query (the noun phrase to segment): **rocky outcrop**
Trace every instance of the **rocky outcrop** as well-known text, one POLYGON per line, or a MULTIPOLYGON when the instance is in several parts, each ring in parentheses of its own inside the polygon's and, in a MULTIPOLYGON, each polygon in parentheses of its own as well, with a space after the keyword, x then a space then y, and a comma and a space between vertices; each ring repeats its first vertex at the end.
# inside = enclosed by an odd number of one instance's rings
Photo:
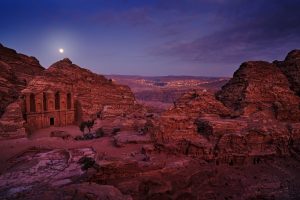
POLYGON ((274 61, 274 64, 276 64, 288 78, 290 84, 290 88, 299 96, 300 96, 300 50, 293 50, 287 55, 284 61, 274 61))
POLYGON ((29 84, 24 91, 25 92, 33 91, 31 92, 36 93, 46 90, 56 91, 62 88, 71 91, 74 96, 75 100, 76 117, 77 121, 80 121, 98 117, 105 118, 109 118, 119 116, 125 116, 133 112, 138 111, 141 107, 136 104, 134 96, 129 87, 115 84, 101 75, 95 74, 88 70, 80 67, 74 64, 67 58, 53 64, 39 76, 36 76, 29 84))
POLYGON ((154 138, 159 142, 174 141, 179 141, 183 139, 191 139, 195 137, 198 137, 196 125, 195 124, 197 119, 202 116, 207 114, 211 114, 217 116, 230 116, 230 110, 227 108, 220 102, 215 99, 214 95, 204 90, 198 91, 194 90, 183 95, 179 100, 175 102, 173 107, 162 114, 159 120, 159 130, 154 134, 154 138))
POLYGON ((8 138, 23 137, 25 136, 24 121, 22 116, 21 103, 20 101, 17 101, 20 96, 21 92, 26 86, 30 80, 32 80, 35 75, 41 74, 44 69, 39 63, 37 59, 33 57, 29 57, 25 55, 17 53, 15 50, 7 48, 0 44, 0 134, 2 138, 8 138))
POLYGON ((10 159, 10 163, 15 164, 8 171, 0 176, 0 197, 6 196, 12 198, 14 194, 18 191, 24 191, 29 190, 42 182, 46 185, 50 185, 54 187, 60 187, 71 183, 73 178, 77 178, 83 175, 84 171, 80 165, 79 161, 82 157, 95 158, 95 152, 90 148, 83 148, 67 150, 61 149, 52 150, 31 148, 14 157, 10 159), (33 173, 36 176, 32 176, 33 173))
MULTIPOLYGON (((291 90, 289 81, 285 74, 274 64, 261 61, 243 63, 240 67, 234 74, 233 78, 216 94, 216 98, 211 94, 203 92, 200 93, 193 91, 185 95, 177 101, 171 109, 163 113, 159 120, 155 121, 157 129, 152 132, 159 150, 163 150, 173 154, 181 153, 190 155, 207 160, 213 160, 217 163, 226 163, 232 165, 250 162, 257 163, 262 158, 270 156, 299 156, 299 137, 300 127, 297 125, 300 119, 300 98, 291 90)), ((287 60, 295 60, 296 53, 290 53, 287 60)))
POLYGON ((300 103, 300 98, 296 96, 293 91, 289 89, 289 83, 286 77, 276 65, 267 62, 259 61, 254 62, 249 62, 243 63, 240 67, 234 74, 233 78, 224 86, 223 86, 221 91, 217 93, 217 98, 228 107, 233 109, 240 115, 264 119, 269 118, 277 119, 281 121, 300 121, 300 111, 299 107, 300 103))
POLYGON ((18 53, 14 50, 4 47, 0 44, 0 96, 1 100, 0 109, 0 116, 7 112, 10 116, 9 120, 5 119, 0 119, 1 123, 1 133, 7 133, 18 132, 24 123, 24 121, 20 122, 23 117, 26 121, 26 116, 21 114, 29 111, 27 106, 20 104, 29 102, 28 94, 39 95, 36 106, 40 108, 43 100, 40 96, 45 92, 53 94, 58 91, 68 92, 72 94, 71 98, 74 98, 75 108, 75 121, 78 122, 94 118, 108 119, 118 116, 125 117, 132 114, 140 115, 144 112, 143 107, 137 104, 134 96, 129 87, 116 84, 102 76, 80 67, 74 64, 67 58, 55 63, 45 70, 40 65, 37 59, 33 57, 29 57, 18 53), (20 113, 9 109, 16 106, 7 106, 22 97, 23 93, 27 95, 26 100, 18 102, 20 113), (28 111, 25 112, 25 106, 28 111), (13 117, 12 113, 16 114, 13 117))
POLYGON ((151 138, 150 139, 149 135, 134 134, 131 132, 122 132, 114 136, 114 142, 115 146, 120 147, 121 147, 127 144, 147 144, 152 143, 151 138))
POLYGON ((5 110, 8 105, 18 99, 21 90, 25 88, 28 82, 36 75, 40 74, 44 69, 39 63, 39 62, 36 58, 17 53, 15 50, 7 48, 0 44, 0 103, 1 101, 0 108, 0 118, 5 111, 5 110))
POLYGON ((7 106, 6 111, 2 116, 0 119, 0 139, 24 137, 26 136, 26 134, 24 126, 25 122, 22 116, 21 103, 20 101, 15 101, 7 106))
POLYGON ((0 59, 1 61, 6 63, 11 66, 12 70, 15 72, 17 77, 26 79, 27 77, 31 78, 30 77, 34 76, 44 70, 44 69, 40 64, 38 60, 34 57, 30 57, 23 54, 17 53, 15 50, 7 48, 0 44, 0 59))

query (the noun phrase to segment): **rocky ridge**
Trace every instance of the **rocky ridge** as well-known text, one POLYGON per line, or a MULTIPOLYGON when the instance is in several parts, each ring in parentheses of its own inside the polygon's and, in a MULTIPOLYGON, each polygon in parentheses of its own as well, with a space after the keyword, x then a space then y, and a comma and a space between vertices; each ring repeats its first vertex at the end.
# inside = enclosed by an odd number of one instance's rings
POLYGON ((18 99, 21 90, 25 88, 28 82, 35 76, 41 73, 44 69, 39 63, 39 61, 34 57, 30 57, 16 52, 15 50, 7 48, 0 44, 0 99, 1 103, 0 108, 0 118, 5 111, 5 109, 9 104, 18 99))
POLYGON ((15 50, 7 48, 0 44, 0 103, 0 135, 4 135, 8 137, 22 137, 26 135, 25 130, 23 126, 24 122, 22 117, 21 108, 21 104, 18 100, 22 90, 27 86, 28 82, 32 80, 35 76, 41 74, 45 69, 40 65, 38 60, 34 57, 30 57, 16 52, 15 50))
POLYGON ((217 97, 222 103, 236 112, 240 115, 259 118, 269 118, 277 119, 281 121, 299 121, 300 115, 299 104, 300 100, 290 88, 290 84, 287 78, 275 64, 260 61, 258 62, 249 62, 243 63, 240 67, 234 74, 233 78, 225 85, 223 87, 221 91, 217 93, 217 97))
MULTIPOLYGON (((239 163, 258 162, 263 158, 268 156, 299 155, 299 146, 300 99, 292 89, 298 86, 294 84, 300 79, 300 76, 293 76, 293 81, 283 73, 280 66, 275 64, 261 61, 250 61, 242 64, 228 83, 222 87, 222 90, 216 93, 216 98, 211 94, 196 91, 188 93, 178 100, 171 109, 163 113, 159 120, 156 123, 157 129, 153 130, 152 135, 160 145, 160 148, 170 152, 176 152, 185 154, 208 160, 213 160, 217 163, 228 163, 232 165, 239 163)), ((299 54, 292 51, 287 57, 286 61, 281 62, 281 66, 287 65, 296 66, 299 59, 299 54)), ((293 75, 298 73, 295 66, 293 75)))
POLYGON ((284 61, 274 61, 273 63, 277 65, 282 71, 285 74, 289 81, 291 89, 299 96, 300 96, 300 79, 299 81, 300 73, 300 50, 294 50, 290 52, 289 52, 284 61))

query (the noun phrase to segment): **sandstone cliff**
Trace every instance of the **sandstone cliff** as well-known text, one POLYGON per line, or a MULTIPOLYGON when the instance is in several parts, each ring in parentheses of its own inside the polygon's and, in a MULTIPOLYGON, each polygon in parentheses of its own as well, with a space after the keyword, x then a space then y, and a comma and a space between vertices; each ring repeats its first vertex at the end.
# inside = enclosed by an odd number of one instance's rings
POLYGON ((21 91, 26 87, 27 83, 31 80, 37 75, 41 74, 44 69, 36 58, 27 56, 16 52, 15 50, 7 48, 0 44, 0 133, 2 137, 21 137, 25 136, 25 130, 23 126, 24 122, 22 117, 21 106, 21 102, 17 100, 20 97, 21 91))
POLYGON ((240 67, 234 74, 233 78, 216 94, 217 100, 213 95, 206 92, 191 92, 186 94, 175 103, 173 108, 163 113, 159 120, 155 122, 157 129, 153 129, 152 133, 153 137, 156 141, 158 149, 162 149, 171 153, 181 153, 191 155, 208 160, 215 160, 216 163, 223 162, 233 165, 239 163, 244 163, 250 161, 254 163, 260 162, 262 158, 269 156, 294 155, 300 156, 299 146, 300 128, 299 130, 300 112, 300 99, 292 89, 296 90, 300 76, 294 76, 300 72, 296 66, 298 61, 295 57, 295 51, 292 51, 283 63, 289 62, 290 66, 294 66, 292 74, 288 69, 285 74, 277 65, 271 63, 260 61, 243 63, 240 67), (291 81, 289 77, 293 77, 293 81, 291 81))
POLYGON ((276 64, 282 71, 287 77, 290 83, 290 86, 293 91, 299 96, 300 96, 300 54, 300 50, 293 50, 287 55, 284 61, 275 61, 274 64, 276 64))
POLYGON ((235 72, 233 77, 227 84, 223 86, 221 91, 217 93, 218 99, 226 105, 236 111, 241 115, 259 118, 275 118, 282 121, 300 121, 300 109, 299 111, 300 100, 289 87, 289 83, 287 78, 276 65, 266 62, 259 61, 257 62, 247 62, 242 64, 239 69, 235 72))
POLYGON ((75 115, 76 122, 98 117, 104 119, 113 118, 119 116, 125 117, 125 116, 136 113, 143 114, 143 108, 135 102, 135 98, 129 87, 116 84, 102 76, 80 67, 74 64, 68 59, 64 59, 55 63, 45 70, 39 63, 36 58, 17 53, 16 51, 0 45, 0 116, 2 115, 0 122, 0 135, 4 137, 14 137, 18 135, 21 137, 25 136, 24 126, 26 126, 23 116, 24 112, 23 100, 17 100, 23 98, 21 93, 38 94, 44 91, 53 92, 62 90, 71 92, 74 97, 76 114, 75 115))
POLYGON ((11 103, 18 99, 21 90, 25 88, 27 83, 36 75, 40 74, 44 69, 39 63, 39 62, 36 58, 27 56, 16 52, 15 50, 7 48, 0 44, 0 103, 1 101, 0 108, 0 118, 5 111, 5 108, 11 103))
POLYGON ((76 101, 75 105, 77 121, 85 120, 98 117, 106 118, 120 116, 124 116, 133 112, 140 108, 135 102, 135 98, 129 87, 115 84, 101 75, 95 74, 88 70, 80 67, 74 64, 67 58, 53 64, 39 76, 36 76, 29 84, 24 91, 40 92, 49 89, 53 91, 61 89, 68 89, 72 92, 76 101))
POLYGON ((185 94, 175 102, 173 107, 162 114, 160 119, 159 128, 160 131, 155 135, 156 141, 163 142, 175 140, 176 141, 189 138, 190 137, 197 136, 197 131, 195 127, 195 122, 197 118, 206 114, 210 114, 218 116, 230 116, 230 111, 220 102, 218 102, 212 94, 206 91, 199 90, 195 90, 185 94))

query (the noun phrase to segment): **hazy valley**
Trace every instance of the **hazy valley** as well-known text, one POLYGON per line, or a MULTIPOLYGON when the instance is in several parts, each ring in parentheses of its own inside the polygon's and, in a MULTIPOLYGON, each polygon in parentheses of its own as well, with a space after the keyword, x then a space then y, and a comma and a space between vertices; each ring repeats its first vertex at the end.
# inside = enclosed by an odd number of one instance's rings
POLYGON ((195 89, 196 90, 205 90, 209 91, 214 92, 220 89, 230 79, 223 77, 207 77, 185 76, 165 76, 149 77, 145 76, 113 75, 106 75, 106 77, 118 83, 129 86, 135 95, 137 101, 147 106, 151 107, 157 111, 162 111, 172 106, 175 101, 181 96, 188 91, 195 89))

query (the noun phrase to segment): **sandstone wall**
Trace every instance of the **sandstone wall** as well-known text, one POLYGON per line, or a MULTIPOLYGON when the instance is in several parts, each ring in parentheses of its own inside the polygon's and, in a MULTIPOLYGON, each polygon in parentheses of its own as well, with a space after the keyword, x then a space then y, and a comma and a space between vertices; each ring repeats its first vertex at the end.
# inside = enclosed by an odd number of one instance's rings
POLYGON ((103 76, 95 74, 74 64, 68 59, 64 59, 57 62, 52 65, 40 76, 35 77, 28 85, 27 90, 40 91, 49 88, 54 91, 69 88, 74 96, 75 103, 76 117, 77 121, 80 121, 98 117, 105 118, 128 115, 141 107, 135 103, 135 98, 129 87, 115 84, 107 79, 103 76))
POLYGON ((300 109, 299 111, 300 100, 289 87, 290 86, 287 78, 275 64, 261 61, 249 62, 243 63, 240 67, 234 74, 233 78, 224 86, 223 86, 221 91, 217 93, 217 98, 227 106, 240 113, 240 115, 257 117, 260 118, 276 118, 282 121, 300 121, 300 109))
POLYGON ((293 50, 287 55, 284 61, 274 61, 274 64, 276 64, 288 78, 290 84, 290 88, 299 96, 300 96, 300 50, 293 50))
POLYGON ((29 57, 25 55, 17 53, 15 50, 7 48, 0 44, 0 103, 1 101, 0 108, 0 118, 5 111, 5 110, 8 105, 18 99, 21 90, 25 88, 28 82, 36 75, 40 74, 44 69, 39 63, 37 59, 33 57, 29 57))
POLYGON ((153 129, 152 134, 156 142, 158 149, 167 151, 171 153, 181 153, 208 160, 214 160, 216 164, 225 162, 231 165, 248 162, 255 164, 259 162, 264 158, 270 156, 283 156, 292 155, 299 158, 300 152, 300 128, 299 124, 300 118, 300 98, 296 95, 297 89, 297 81, 299 81, 300 77, 295 75, 299 73, 298 64, 299 59, 294 58, 296 54, 293 50, 284 62, 280 63, 270 63, 261 61, 249 62, 243 63, 240 67, 234 74, 233 78, 216 94, 217 100, 212 94, 192 91, 186 94, 175 103, 173 108, 163 113, 159 120, 154 122, 157 129, 153 129), (287 63, 292 67, 290 72, 287 63), (283 65, 286 69, 282 70, 283 65))
POLYGON ((39 63, 36 58, 17 53, 15 50, 7 48, 0 44, 0 137, 8 138, 9 137, 25 137, 25 130, 23 126, 24 122, 22 116, 21 101, 18 100, 20 96, 21 92, 26 86, 30 80, 37 75, 41 74, 44 69, 39 63))

